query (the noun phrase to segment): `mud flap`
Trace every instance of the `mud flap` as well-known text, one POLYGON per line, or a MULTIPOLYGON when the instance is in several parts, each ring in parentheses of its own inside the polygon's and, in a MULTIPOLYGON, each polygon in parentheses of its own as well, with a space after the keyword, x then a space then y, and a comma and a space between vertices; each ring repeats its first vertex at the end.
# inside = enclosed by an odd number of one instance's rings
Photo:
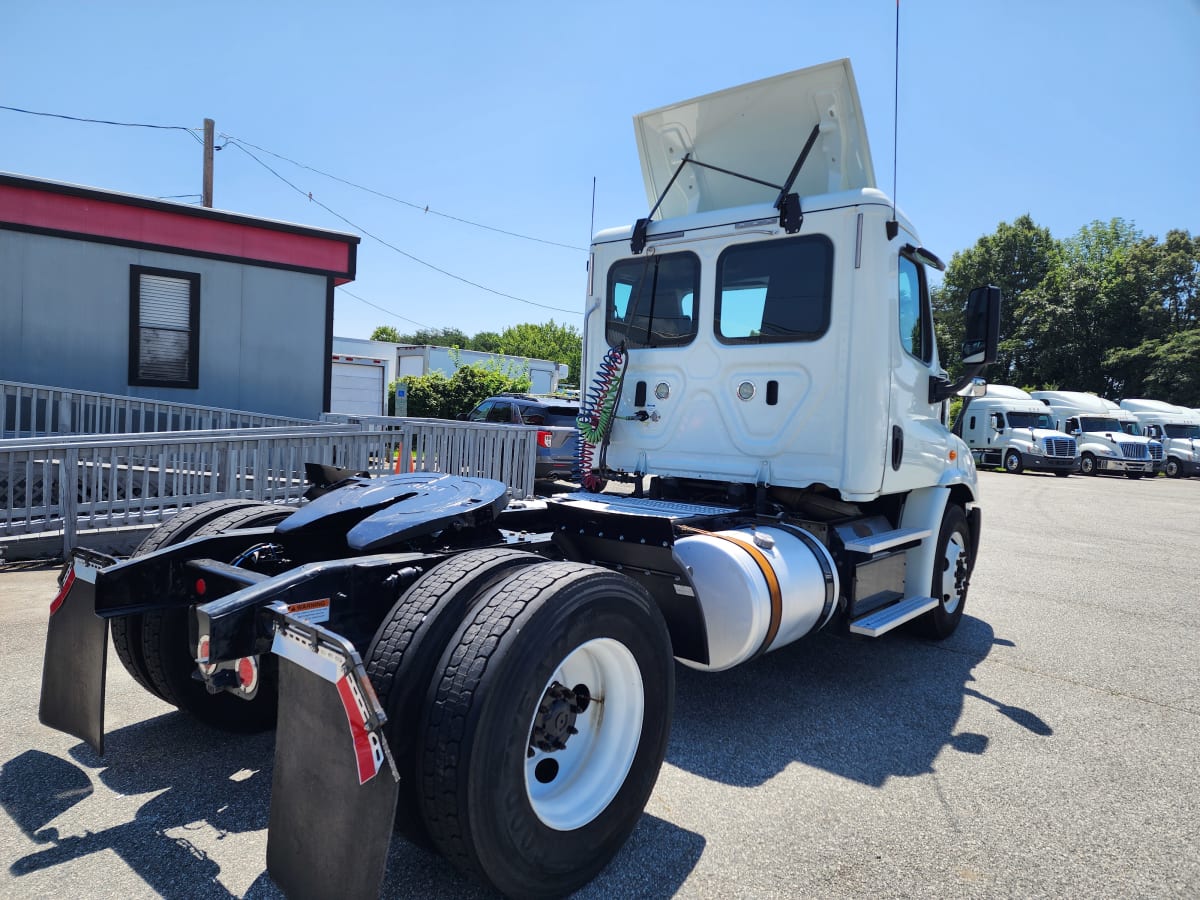
POLYGON ((76 555, 51 606, 46 643, 38 719, 44 724, 84 740, 103 755, 105 686, 108 639, 108 620, 95 615, 95 598, 97 569, 93 562, 76 555))
POLYGON ((356 651, 348 641, 329 631, 280 614, 272 649, 279 657, 279 707, 267 850, 267 872, 289 898, 378 898, 385 870, 398 793, 398 776, 382 731, 384 715, 356 651))

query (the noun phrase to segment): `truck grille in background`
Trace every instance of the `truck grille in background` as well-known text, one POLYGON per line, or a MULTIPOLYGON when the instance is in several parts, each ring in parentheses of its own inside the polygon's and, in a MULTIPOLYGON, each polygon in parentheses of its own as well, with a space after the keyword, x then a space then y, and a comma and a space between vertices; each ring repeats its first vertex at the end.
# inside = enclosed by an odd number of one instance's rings
POLYGON ((1145 444, 1127 443, 1122 442, 1119 445, 1124 457, 1128 459, 1137 459, 1144 460, 1149 458, 1145 444))
POLYGON ((1074 458, 1076 451, 1076 441, 1071 438, 1043 438, 1044 451, 1047 456, 1070 458, 1074 458))
POLYGON ((1163 458, 1163 448, 1161 444, 1157 443, 1151 443, 1149 446, 1149 453, 1151 458, 1156 461, 1161 461, 1163 458))

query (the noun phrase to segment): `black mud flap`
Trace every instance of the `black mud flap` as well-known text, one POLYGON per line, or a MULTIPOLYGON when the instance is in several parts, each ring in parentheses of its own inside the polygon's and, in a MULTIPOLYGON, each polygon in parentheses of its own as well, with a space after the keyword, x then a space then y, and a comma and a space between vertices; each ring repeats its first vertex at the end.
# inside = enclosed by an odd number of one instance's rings
POLYGON ((60 590, 51 605, 45 652, 38 719, 44 724, 84 740, 103 755, 105 686, 108 638, 108 620, 95 615, 96 578, 99 567, 116 561, 98 554, 76 551, 61 583, 60 590))
POLYGON ((289 898, 378 898, 382 884, 398 795, 398 776, 381 729, 385 717, 356 651, 348 641, 325 629, 279 614, 272 650, 279 656, 279 707, 267 850, 267 872, 289 898))

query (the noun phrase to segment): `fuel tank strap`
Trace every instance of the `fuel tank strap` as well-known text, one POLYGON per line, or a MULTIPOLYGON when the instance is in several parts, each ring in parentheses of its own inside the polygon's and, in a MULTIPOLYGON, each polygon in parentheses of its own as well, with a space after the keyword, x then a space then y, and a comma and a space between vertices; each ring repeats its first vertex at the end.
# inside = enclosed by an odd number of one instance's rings
POLYGON ((751 542, 727 535, 699 529, 689 526, 678 526, 678 530, 683 533, 705 536, 726 541, 743 549, 755 563, 763 575, 769 591, 771 612, 769 624, 765 635, 760 645, 750 659, 756 658, 766 652, 777 636, 781 624, 783 610, 781 588, 778 579, 770 562, 760 549, 751 542))

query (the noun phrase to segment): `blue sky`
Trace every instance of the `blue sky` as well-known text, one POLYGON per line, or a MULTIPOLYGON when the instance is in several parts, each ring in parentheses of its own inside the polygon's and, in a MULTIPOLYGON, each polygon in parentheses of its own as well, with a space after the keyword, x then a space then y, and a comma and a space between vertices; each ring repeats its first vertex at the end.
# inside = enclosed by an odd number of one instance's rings
MULTIPOLYGON (((633 114, 726 87, 843 57, 851 58, 866 117, 879 185, 892 192, 894 4, 892 0, 650 3, 342 2, 46 2, 9 4, 0 20, 0 104, 74 116, 200 128, 205 117, 214 118, 218 132, 414 205, 375 196, 255 150, 292 188, 232 144, 216 154, 215 207, 363 235, 356 282, 337 292, 335 334, 365 338, 376 325, 458 327, 470 334, 528 321, 580 324, 595 178, 595 229, 627 224, 648 211, 631 125, 633 114)), ((1146 234, 1162 236, 1171 227, 1200 233, 1200 1, 1158 0, 1142 4, 1102 0, 902 0, 897 201, 919 228, 924 244, 945 259, 1024 212, 1062 238, 1094 219, 1127 218, 1146 234)), ((0 170, 155 197, 200 193, 201 147, 186 133, 80 124, 0 110, 0 170)))

